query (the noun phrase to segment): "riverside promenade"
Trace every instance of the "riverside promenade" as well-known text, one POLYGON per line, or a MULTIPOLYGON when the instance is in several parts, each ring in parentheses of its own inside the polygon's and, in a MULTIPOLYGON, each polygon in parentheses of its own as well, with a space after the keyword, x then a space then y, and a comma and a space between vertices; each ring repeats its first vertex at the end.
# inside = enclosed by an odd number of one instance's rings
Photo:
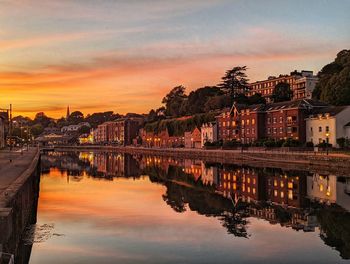
POLYGON ((36 222, 36 213, 39 190, 40 172, 40 153, 38 148, 31 148, 27 151, 15 150, 0 150, 0 263, 7 263, 4 259, 5 256, 13 256, 17 263, 26 263, 18 257, 27 255, 18 253, 24 249, 19 247, 19 242, 25 229, 28 225, 36 222))
POLYGON ((331 153, 327 154, 322 152, 318 153, 310 152, 263 150, 243 150, 238 149, 234 150, 212 149, 197 149, 175 148, 153 148, 126 146, 104 146, 93 145, 89 146, 57 146, 53 150, 62 151, 93 151, 95 152, 102 151, 128 153, 134 155, 143 155, 164 156, 173 157, 181 159, 200 159, 204 161, 254 166, 259 167, 269 167, 286 169, 291 170, 300 170, 323 174, 334 174, 340 176, 350 177, 350 155, 339 153, 331 153))

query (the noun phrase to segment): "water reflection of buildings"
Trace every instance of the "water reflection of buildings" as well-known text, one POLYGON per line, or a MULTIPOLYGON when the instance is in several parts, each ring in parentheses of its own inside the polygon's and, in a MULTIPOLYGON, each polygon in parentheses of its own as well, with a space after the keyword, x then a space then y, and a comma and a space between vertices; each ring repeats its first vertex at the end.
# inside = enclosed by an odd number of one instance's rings
POLYGON ((350 212, 350 179, 348 178, 339 179, 334 175, 326 175, 314 174, 313 177, 308 177, 307 182, 307 194, 309 198, 316 201, 320 203, 324 203, 329 205, 333 204, 337 204, 350 212))
POLYGON ((350 254, 345 254, 350 248, 350 243, 342 233, 350 233, 348 223, 350 215, 346 210, 350 210, 350 179, 341 178, 331 175, 325 176, 298 171, 284 171, 280 169, 246 167, 235 165, 211 164, 196 160, 183 159, 155 156, 135 156, 113 153, 78 153, 71 154, 64 153, 50 155, 43 159, 62 170, 85 171, 88 176, 110 179, 114 177, 138 177, 142 175, 148 175, 151 181, 164 185, 167 189, 161 198, 176 212, 183 212, 189 209, 202 215, 217 217, 230 234, 241 237, 248 237, 247 224, 250 217, 262 219, 274 225, 279 225, 299 231, 310 232, 319 231, 321 237, 326 244, 336 248, 344 258, 350 258, 350 254))
POLYGON ((139 167, 136 160, 132 156, 118 153, 99 153, 94 155, 93 165, 97 170, 97 172, 102 174, 107 177, 139 177, 139 167))

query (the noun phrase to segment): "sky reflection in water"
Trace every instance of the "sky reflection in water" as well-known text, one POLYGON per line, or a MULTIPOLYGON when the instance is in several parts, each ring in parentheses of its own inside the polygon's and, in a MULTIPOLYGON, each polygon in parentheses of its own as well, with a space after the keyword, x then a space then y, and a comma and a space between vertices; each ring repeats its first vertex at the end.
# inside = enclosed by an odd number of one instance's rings
POLYGON ((320 219, 333 219, 331 211, 348 220, 350 215, 338 206, 330 208, 321 205, 304 201, 311 184, 315 184, 317 177, 288 175, 288 179, 298 177, 297 202, 300 206, 308 209, 293 208, 289 209, 254 199, 263 197, 270 201, 268 184, 271 180, 273 185, 277 174, 261 176, 257 170, 245 168, 244 176, 237 172, 243 168, 215 167, 215 173, 208 176, 211 165, 206 167, 199 161, 179 161, 149 157, 133 159, 129 156, 100 154, 56 154, 43 157, 44 172, 42 177, 38 211, 38 226, 45 224, 55 224, 51 235, 45 242, 33 244, 30 263, 223 263, 338 263, 347 262, 344 258, 349 257, 349 242, 346 236, 350 230, 343 231, 343 239, 340 252, 328 246, 320 236, 325 232, 320 230, 320 219), (254 194, 242 190, 242 181, 237 181, 236 192, 231 194, 238 203, 235 211, 231 200, 226 198, 228 183, 223 187, 229 172, 239 178, 244 178, 248 187, 248 176, 257 186, 254 194), (306 214, 317 215, 320 211, 322 215, 306 224, 300 220, 306 214), (266 212, 271 212, 270 219, 266 219, 266 212), (298 217, 299 223, 294 223, 298 217))

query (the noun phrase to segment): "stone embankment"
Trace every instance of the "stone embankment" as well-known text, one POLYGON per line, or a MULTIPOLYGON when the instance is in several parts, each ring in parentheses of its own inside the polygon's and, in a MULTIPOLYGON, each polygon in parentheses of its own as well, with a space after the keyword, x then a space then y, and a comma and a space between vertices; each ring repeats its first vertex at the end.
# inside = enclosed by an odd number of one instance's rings
POLYGON ((213 150, 199 149, 171 148, 155 148, 108 146, 61 146, 54 149, 62 152, 70 150, 77 151, 106 151, 119 152, 140 155, 148 155, 165 156, 188 159, 200 159, 209 162, 229 163, 243 165, 247 165, 261 167, 273 167, 292 170, 301 170, 324 174, 334 174, 340 176, 350 176, 350 155, 330 153, 328 156, 324 153, 304 152, 276 151, 265 151, 257 150, 251 151, 231 150, 211 149, 213 150))
POLYGON ((40 153, 37 148, 26 151, 0 151, 0 260, 5 256, 4 253, 8 253, 15 256, 16 263, 25 263, 20 258, 25 258, 26 254, 18 254, 20 250, 19 245, 23 232, 28 225, 36 222, 37 203, 39 191, 40 171, 40 153))

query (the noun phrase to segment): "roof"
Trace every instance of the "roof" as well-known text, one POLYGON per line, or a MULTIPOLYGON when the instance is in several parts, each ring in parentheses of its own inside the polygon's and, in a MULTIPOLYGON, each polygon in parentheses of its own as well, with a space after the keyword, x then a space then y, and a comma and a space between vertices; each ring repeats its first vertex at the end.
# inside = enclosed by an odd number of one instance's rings
POLYGON ((338 114, 348 107, 349 106, 329 106, 324 108, 318 109, 316 109, 311 113, 315 115, 322 114, 329 114, 330 116, 334 116, 338 114))

